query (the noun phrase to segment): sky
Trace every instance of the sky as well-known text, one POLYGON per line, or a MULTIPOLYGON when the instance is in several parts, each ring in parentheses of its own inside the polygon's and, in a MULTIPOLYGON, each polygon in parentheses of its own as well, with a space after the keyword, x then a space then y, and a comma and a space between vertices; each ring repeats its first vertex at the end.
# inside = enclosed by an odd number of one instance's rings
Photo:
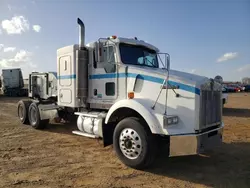
POLYGON ((152 0, 40 0, 0 0, 0 69, 13 67, 14 68, 21 67, 25 78, 32 71, 56 71, 57 67, 56 53, 57 49, 61 47, 78 43, 78 32, 77 17, 81 18, 85 24, 86 32, 86 43, 94 41, 101 37, 107 37, 113 35, 124 37, 136 37, 139 39, 144 40, 158 47, 160 51, 169 53, 171 57, 171 69, 197 74, 213 78, 217 75, 221 75, 225 81, 238 81, 245 77, 250 77, 250 0, 152 0))

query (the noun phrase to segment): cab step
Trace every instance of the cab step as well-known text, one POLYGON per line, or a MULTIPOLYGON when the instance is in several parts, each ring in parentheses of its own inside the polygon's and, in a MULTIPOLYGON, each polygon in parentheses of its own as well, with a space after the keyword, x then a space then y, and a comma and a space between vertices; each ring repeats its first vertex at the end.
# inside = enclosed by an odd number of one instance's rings
POLYGON ((78 135, 87 137, 92 138, 98 138, 99 136, 87 133, 79 131, 75 130, 77 131, 72 131, 72 133, 78 135))

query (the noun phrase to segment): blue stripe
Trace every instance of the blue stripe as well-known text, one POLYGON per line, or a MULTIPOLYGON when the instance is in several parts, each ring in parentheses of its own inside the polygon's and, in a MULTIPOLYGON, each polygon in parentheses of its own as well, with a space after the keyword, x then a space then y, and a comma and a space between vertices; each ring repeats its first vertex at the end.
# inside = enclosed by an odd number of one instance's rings
MULTIPOLYGON (((146 75, 131 73, 125 74, 127 73, 121 73, 117 74, 115 73, 111 73, 109 74, 99 74, 91 75, 90 74, 89 79, 99 79, 116 78, 122 78, 127 77, 134 78, 138 77, 136 78, 144 80, 151 82, 162 84, 164 80, 164 79, 156 77, 146 75)), ((199 95, 200 95, 200 89, 195 87, 184 84, 177 82, 176 82, 169 80, 168 83, 173 86, 178 86, 180 90, 181 89, 199 95)), ((76 78, 76 75, 71 75, 67 76, 60 76, 59 79, 65 79, 76 78)))
POLYGON ((74 74, 72 75, 66 75, 56 77, 59 79, 75 79, 76 77, 76 75, 74 74))

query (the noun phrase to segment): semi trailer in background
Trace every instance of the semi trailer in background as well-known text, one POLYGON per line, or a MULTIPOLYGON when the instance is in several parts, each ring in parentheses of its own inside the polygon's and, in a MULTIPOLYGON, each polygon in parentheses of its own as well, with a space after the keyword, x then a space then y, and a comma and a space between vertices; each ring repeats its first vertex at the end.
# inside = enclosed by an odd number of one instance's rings
POLYGON ((224 125, 222 118, 222 86, 213 79, 188 73, 177 71, 170 70, 170 55, 162 52, 155 46, 137 38, 126 38, 114 36, 96 39, 98 40, 85 44, 85 25, 78 17, 78 21, 80 33, 79 44, 72 45, 63 47, 57 50, 57 74, 37 73, 31 73, 29 84, 29 100, 19 100, 17 112, 20 120, 23 124, 27 124, 36 129, 45 129, 51 119, 66 119, 72 116, 77 118, 75 134, 91 138, 102 139, 104 147, 112 144, 119 159, 125 164, 133 168, 142 169, 150 166, 157 156, 163 149, 168 152, 168 156, 195 155, 218 146, 222 143, 222 136, 224 125), (35 87, 40 84, 40 88, 35 87))
POLYGON ((1 80, 1 87, 2 93, 6 96, 27 96, 27 88, 24 88, 24 82, 22 72, 20 68, 14 68, 10 69, 2 69, 1 80))

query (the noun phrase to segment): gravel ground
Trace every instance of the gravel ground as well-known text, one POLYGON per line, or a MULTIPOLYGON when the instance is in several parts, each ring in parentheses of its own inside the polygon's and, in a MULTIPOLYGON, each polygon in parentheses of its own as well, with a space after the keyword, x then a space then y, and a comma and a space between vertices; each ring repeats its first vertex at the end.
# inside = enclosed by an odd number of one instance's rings
POLYGON ((28 188, 53 187, 105 187, 109 188, 114 187, 120 188, 131 187, 150 187, 154 188, 167 187, 237 187, 239 188, 250 187, 250 94, 238 93, 229 95, 229 103, 224 107, 223 115, 225 126, 223 139, 224 145, 205 156, 190 156, 171 158, 163 156, 157 161, 153 168, 147 171, 140 171, 129 168, 125 166, 119 161, 111 147, 103 148, 101 141, 74 135, 70 132, 77 126, 71 125, 51 124, 48 128, 42 131, 36 130, 19 123, 16 113, 16 104, 19 99, 13 98, 0 97, 0 187, 23 187, 28 188))

